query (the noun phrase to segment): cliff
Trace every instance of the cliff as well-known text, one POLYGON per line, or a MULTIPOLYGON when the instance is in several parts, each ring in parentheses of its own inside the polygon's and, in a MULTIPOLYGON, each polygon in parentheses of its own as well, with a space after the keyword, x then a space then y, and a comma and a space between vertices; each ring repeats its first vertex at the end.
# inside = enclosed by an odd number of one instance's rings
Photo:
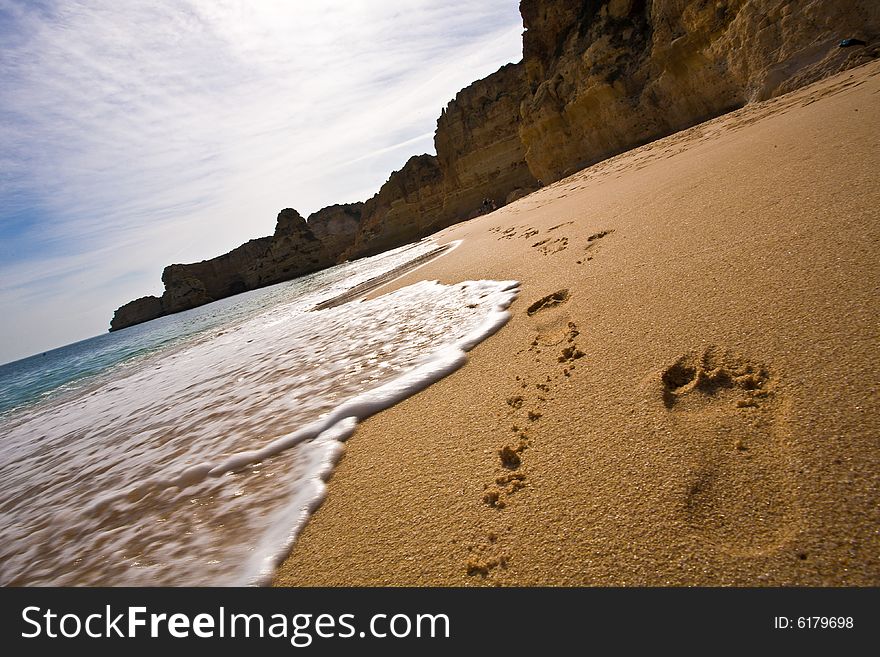
POLYGON ((437 155, 413 155, 366 203, 324 208, 304 221, 293 209, 281 212, 274 236, 253 240, 220 257, 194 264, 167 266, 162 279, 166 288, 162 297, 144 297, 119 308, 111 324, 111 330, 314 271, 338 261, 377 253, 415 240, 448 226, 491 210, 598 161, 747 104, 775 96, 880 55, 880 2, 867 0, 522 0, 519 7, 524 21, 523 62, 508 65, 461 90, 439 116, 434 142, 437 155), (858 39, 856 47, 839 47, 841 39, 858 39))
POLYGON ((438 160, 435 156, 424 154, 411 157, 400 170, 393 172, 377 194, 364 203, 362 225, 351 248, 343 254, 343 259, 351 259, 377 253, 415 240, 431 232, 431 228, 442 213, 443 201, 443 179, 438 160))
POLYGON ((520 7, 526 30, 523 37, 524 63, 530 93, 521 106, 522 120, 519 131, 531 173, 547 184, 605 158, 752 102, 767 99, 876 57, 876 48, 838 48, 842 38, 853 37, 872 43, 880 33, 880 5, 874 1, 805 0, 719 0, 712 2, 692 0, 556 0, 522 0, 520 7))
POLYGON ((322 209, 310 215, 307 220, 308 226, 316 238, 321 241, 326 248, 337 257, 352 245, 360 225, 364 204, 359 202, 353 204, 333 205, 322 209))
POLYGON ((875 2, 816 0, 801 2, 790 0, 523 0, 519 5, 524 20, 523 63, 504 66, 500 71, 463 89, 439 117, 434 141, 437 155, 412 157, 365 205, 361 231, 345 257, 361 257, 403 244, 487 210, 482 201, 490 199, 493 208, 603 159, 755 101, 767 99, 876 57, 877 47, 839 48, 841 38, 853 37, 872 43, 880 33, 880 9, 875 2))
POLYGON ((365 203, 360 231, 353 246, 344 256, 351 258, 368 255, 401 245, 504 204, 507 200, 534 190, 539 186, 526 164, 524 148, 518 134, 520 105, 527 92, 523 64, 507 64, 495 73, 466 87, 448 104, 438 119, 434 142, 437 155, 421 155, 412 157, 401 170, 394 172, 376 195, 365 203))
POLYGON ((149 296, 138 299, 119 308, 112 319, 110 330, 116 330, 165 315, 199 306, 224 297, 291 279, 333 265, 343 250, 351 246, 360 217, 360 204, 330 206, 311 215, 308 223, 294 210, 289 208, 279 212, 274 235, 253 240, 221 256, 193 264, 174 264, 165 268, 162 275, 165 291, 161 297, 149 296))

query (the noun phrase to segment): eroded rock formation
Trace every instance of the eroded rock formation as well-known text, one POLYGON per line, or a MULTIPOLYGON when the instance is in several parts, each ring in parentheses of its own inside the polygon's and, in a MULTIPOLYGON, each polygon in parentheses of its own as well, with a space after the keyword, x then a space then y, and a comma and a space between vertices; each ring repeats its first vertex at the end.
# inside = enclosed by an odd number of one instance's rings
POLYGON ((437 158, 432 155, 424 154, 410 158, 400 170, 393 172, 377 194, 364 203, 362 226, 351 248, 343 255, 343 259, 351 259, 377 253, 415 240, 440 228, 433 228, 443 209, 443 178, 437 158))
POLYGON ((355 203, 353 204, 337 204, 322 209, 310 215, 307 220, 308 225, 315 237, 319 239, 327 249, 337 257, 352 245, 360 225, 364 203, 355 203))
POLYGON ((359 218, 360 204, 345 206, 331 206, 312 215, 315 229, 293 209, 288 208, 279 213, 273 236, 252 240, 221 256, 193 264, 174 264, 166 267, 162 275, 165 291, 161 297, 144 297, 123 306, 117 310, 111 323, 111 330, 115 330, 161 316, 188 309, 242 292, 298 277, 335 264, 340 253, 352 243, 359 218), (324 241, 315 235, 324 235, 324 241))
POLYGON ((162 279, 166 288, 162 297, 144 297, 119 308, 110 326, 113 330, 247 290, 296 277, 340 261, 393 248, 512 201, 533 190, 608 157, 754 101, 770 98, 880 55, 880 2, 868 0, 524 0, 519 4, 525 26, 522 63, 509 65, 460 91, 438 118, 434 154, 414 156, 365 203, 325 208, 304 220, 293 210, 281 211, 274 236, 253 240, 224 255, 199 263, 166 267, 162 279), (840 39, 857 39, 858 47, 839 48, 840 39))
POLYGON ((528 193, 539 186, 526 165, 524 149, 518 134, 520 105, 527 91, 522 64, 507 64, 495 73, 466 87, 445 108, 438 120, 434 141, 437 155, 414 156, 400 170, 393 173, 377 194, 365 203, 361 228, 354 245, 345 257, 360 257, 401 245, 504 204, 511 195, 528 193))
POLYGON ((695 0, 522 0, 520 7, 524 22, 524 61, 530 94, 521 107, 522 120, 519 132, 531 172, 547 184, 603 159, 751 102, 765 100, 877 56, 876 48, 838 48, 841 38, 856 37, 872 43, 880 33, 880 5, 870 0, 716 0, 711 2, 695 0))

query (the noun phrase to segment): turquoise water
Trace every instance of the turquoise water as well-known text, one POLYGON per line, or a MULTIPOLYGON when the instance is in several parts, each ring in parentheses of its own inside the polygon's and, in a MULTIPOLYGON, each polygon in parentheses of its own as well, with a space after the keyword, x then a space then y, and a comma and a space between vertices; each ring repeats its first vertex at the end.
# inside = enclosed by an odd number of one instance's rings
POLYGON ((239 319, 260 308, 273 291, 265 289, 244 294, 174 315, 164 317, 116 332, 104 334, 17 361, 0 366, 0 414, 38 401, 63 387, 83 382, 129 360, 146 355, 226 323, 239 319))

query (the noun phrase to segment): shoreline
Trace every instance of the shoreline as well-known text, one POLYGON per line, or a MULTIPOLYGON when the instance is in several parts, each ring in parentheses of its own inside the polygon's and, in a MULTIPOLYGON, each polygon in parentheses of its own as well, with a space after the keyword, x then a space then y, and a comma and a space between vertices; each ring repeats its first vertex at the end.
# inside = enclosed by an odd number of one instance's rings
POLYGON ((328 484, 328 497, 303 529, 290 555, 276 570, 275 585, 529 585, 880 585, 880 458, 876 368, 880 235, 880 162, 873 127, 879 124, 880 62, 872 62, 766 102, 757 103, 601 162, 499 210, 445 229, 433 237, 440 243, 462 240, 460 247, 369 293, 378 295, 426 278, 446 283, 485 279, 521 281, 509 324, 472 350, 467 366, 360 424, 328 484), (564 293, 529 315, 527 307, 564 289, 564 293))
POLYGON ((365 298, 373 291, 379 288, 390 284, 407 274, 418 269, 433 260, 456 248, 457 243, 449 243, 436 247, 430 251, 400 265, 381 275, 366 281, 333 298, 324 301, 315 305, 311 310, 316 311, 335 307, 356 300, 365 298))

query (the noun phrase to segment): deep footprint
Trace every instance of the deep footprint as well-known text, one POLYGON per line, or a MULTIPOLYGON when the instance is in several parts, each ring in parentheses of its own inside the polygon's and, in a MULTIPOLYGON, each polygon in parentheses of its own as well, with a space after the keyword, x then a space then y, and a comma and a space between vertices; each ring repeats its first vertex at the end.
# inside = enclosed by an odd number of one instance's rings
POLYGON ((740 357, 722 354, 717 349, 709 348, 699 357, 689 354, 683 355, 661 373, 663 403, 668 408, 672 408, 682 396, 695 390, 704 394, 712 396, 722 390, 732 391, 740 397, 734 402, 737 407, 757 407, 760 400, 768 398, 772 393, 769 373, 765 366, 754 364, 740 357))
POLYGON ((670 448, 681 451, 675 461, 683 470, 670 474, 681 483, 679 506, 684 522, 697 537, 728 553, 744 556, 756 556, 776 550, 791 537, 796 503, 793 460, 788 448, 787 403, 781 396, 777 379, 766 366, 714 347, 701 352, 683 355, 659 373, 651 386, 656 404, 662 401, 663 422, 671 439, 670 448))
POLYGON ((567 288, 555 292, 540 299, 529 306, 526 312, 530 317, 544 310, 564 304, 569 300, 570 296, 569 290, 567 288))

